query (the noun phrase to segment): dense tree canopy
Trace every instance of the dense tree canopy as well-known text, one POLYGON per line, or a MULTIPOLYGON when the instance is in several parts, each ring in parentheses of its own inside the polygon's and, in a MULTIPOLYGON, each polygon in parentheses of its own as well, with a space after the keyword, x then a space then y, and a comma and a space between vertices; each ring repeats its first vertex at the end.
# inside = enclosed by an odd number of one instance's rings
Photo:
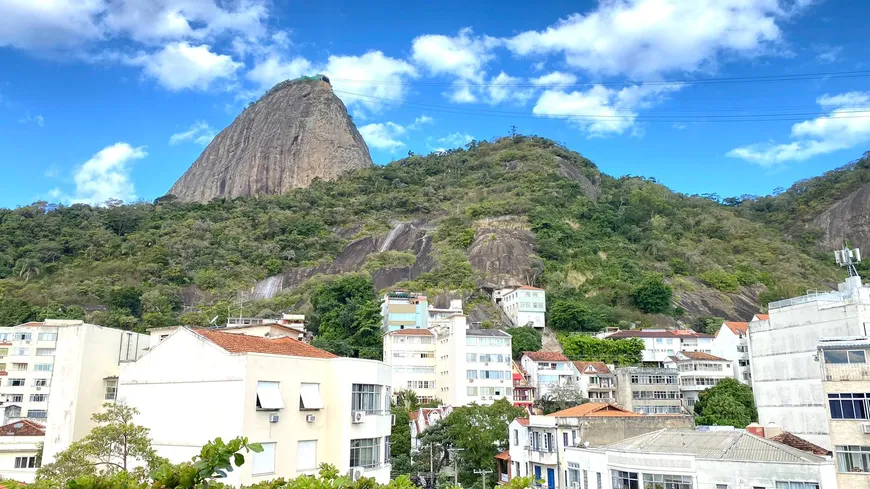
POLYGON ((734 426, 738 428, 744 428, 750 423, 758 420, 758 415, 751 387, 731 378, 727 378, 722 380, 715 386, 703 391, 699 395, 699 399, 694 406, 697 425, 719 425, 734 426))
POLYGON ((639 364, 642 360, 642 353, 645 347, 643 341, 637 338, 612 340, 583 335, 567 335, 560 338, 565 354, 569 359, 576 361, 600 361, 610 364, 614 364, 622 366, 639 364))
POLYGON ((634 289, 633 296, 633 303, 641 310, 648 313, 663 313, 668 311, 671 307, 671 302, 673 293, 671 287, 664 283, 662 275, 649 275, 643 280, 639 286, 634 289))
POLYGON ((310 318, 309 328, 318 336, 313 344, 339 355, 373 359, 380 359, 382 354, 382 345, 381 334, 382 322, 380 303, 370 277, 362 275, 350 275, 319 285, 314 291, 311 297, 313 312, 310 318))
POLYGON ((507 332, 511 335, 512 349, 512 357, 518 361, 524 351, 539 351, 542 347, 542 342, 541 333, 534 328, 528 327, 510 328, 507 332))

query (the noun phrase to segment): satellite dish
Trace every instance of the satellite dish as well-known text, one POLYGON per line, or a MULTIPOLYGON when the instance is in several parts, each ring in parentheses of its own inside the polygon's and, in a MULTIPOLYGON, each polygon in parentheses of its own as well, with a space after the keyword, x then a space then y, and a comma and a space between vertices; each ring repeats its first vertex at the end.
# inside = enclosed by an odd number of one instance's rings
POLYGON ((219 317, 219 315, 216 315, 210 322, 210 324, 215 325, 216 321, 219 317))

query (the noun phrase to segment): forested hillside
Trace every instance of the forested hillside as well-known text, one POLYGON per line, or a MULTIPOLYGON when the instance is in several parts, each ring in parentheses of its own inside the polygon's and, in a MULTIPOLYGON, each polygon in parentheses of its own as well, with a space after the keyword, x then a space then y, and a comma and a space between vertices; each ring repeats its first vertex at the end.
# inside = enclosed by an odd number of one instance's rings
MULTIPOLYGON (((267 314, 292 309, 310 313, 310 292, 337 272, 354 272, 373 278, 378 287, 402 286, 425 290, 430 295, 459 290, 473 304, 486 302, 487 289, 510 282, 535 284, 547 288, 549 310, 580 319, 565 322, 562 328, 595 330, 610 324, 684 322, 711 315, 744 319, 766 301, 835 283, 841 275, 822 250, 807 242, 783 237, 791 209, 761 216, 766 199, 729 206, 704 198, 676 194, 648 178, 603 176, 591 161, 544 138, 517 136, 428 156, 413 155, 386 166, 357 170, 334 182, 321 182, 274 197, 215 200, 206 204, 177 202, 170 195, 152 203, 58 206, 42 202, 12 210, 0 210, 0 325, 51 317, 84 317, 100 324, 128 328, 184 323, 205 325, 211 317, 238 313, 238 297, 266 277, 283 274, 285 287, 271 299, 245 301, 243 314, 267 314), (407 246, 394 237, 404 222, 420 235, 407 246), (361 256, 339 268, 333 262, 368 243, 361 256)), ((802 199, 803 192, 787 209, 813 204, 802 199)), ((784 202, 786 192, 771 201, 784 202)))

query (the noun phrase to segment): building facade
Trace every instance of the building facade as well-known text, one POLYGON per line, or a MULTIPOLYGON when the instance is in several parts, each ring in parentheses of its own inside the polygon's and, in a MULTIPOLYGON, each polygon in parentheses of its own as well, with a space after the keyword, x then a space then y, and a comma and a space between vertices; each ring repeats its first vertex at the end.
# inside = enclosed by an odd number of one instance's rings
POLYGON ((3 478, 31 484, 35 479, 36 471, 39 467, 39 456, 40 446, 44 441, 45 431, 44 426, 26 419, 22 419, 0 427, 0 474, 3 478))
POLYGON ((866 337, 820 339, 818 346, 818 356, 821 366, 824 393, 827 403, 827 420, 829 424, 829 434, 837 469, 837 478, 840 488, 859 489, 870 489, 870 360, 870 338, 866 337))
POLYGON ((678 352, 665 363, 665 368, 677 369, 681 401, 684 408, 692 413, 695 404, 698 400, 699 393, 716 385, 724 378, 733 378, 732 362, 708 353, 696 352, 678 352))
POLYGON ((339 357, 290 338, 262 338, 216 331, 179 328, 136 361, 121 366, 118 399, 138 408, 141 414, 135 422, 149 428, 155 451, 173 462, 188 461, 207 442, 217 437, 227 440, 241 435, 264 446, 263 452, 248 454, 249 462, 230 474, 226 482, 233 485, 247 485, 280 477, 289 478, 304 474, 315 474, 320 463, 331 463, 344 473, 356 472, 385 484, 389 479, 391 368, 383 362, 339 357), (179 416, 179 406, 197 416, 179 416))
POLYGON ((617 398, 618 404, 633 412, 644 414, 678 414, 683 413, 679 380, 679 370, 672 368, 660 368, 629 367, 616 369, 617 389, 617 398))
POLYGON ((560 487, 618 489, 837 489, 837 484, 832 461, 776 442, 752 435, 743 430, 699 431, 664 429, 633 437, 598 448, 570 448, 566 450, 567 482, 565 486, 548 486, 554 489, 560 487))
POLYGON ((514 406, 522 407, 531 413, 535 398, 535 388, 520 364, 512 360, 513 392, 514 406))
POLYGON ((817 342, 823 338, 868 336, 867 327, 870 322, 870 288, 862 286, 859 277, 854 277, 839 285, 838 291, 810 294, 769 304, 769 314, 767 318, 755 316, 749 326, 749 347, 752 382, 760 423, 766 425, 771 422, 782 426, 784 430, 828 449, 832 449, 827 418, 827 406, 817 354, 817 342))
POLYGON ((494 293, 494 300, 504 311, 516 327, 532 327, 541 329, 545 327, 546 295, 544 289, 528 286, 523 286, 514 288, 502 289, 494 293))
POLYGON ((392 389, 393 393, 405 390, 414 391, 421 403, 431 403, 439 396, 437 377, 435 370, 435 359, 436 349, 434 333, 427 329, 406 329, 391 332, 384 335, 383 359, 392 369, 392 389))
POLYGON ((636 338, 642 340, 645 346, 642 356, 642 360, 645 364, 662 367, 669 358, 679 352, 693 352, 712 353, 714 336, 689 330, 642 329, 644 330, 621 330, 605 335, 606 339, 617 339, 636 338))
POLYGON ((751 375, 748 341, 748 336, 749 322, 743 322, 725 321, 715 335, 713 354, 726 359, 731 360, 732 365, 733 377, 742 383, 747 384, 751 386, 751 375))
POLYGON ((422 294, 404 291, 392 291, 384 295, 381 307, 381 313, 383 320, 383 332, 388 332, 406 329, 427 329, 429 317, 427 298, 422 294))
POLYGON ((574 361, 572 365, 574 372, 574 379, 583 397, 588 399, 592 402, 602 402, 609 403, 616 402, 616 377, 604 362, 592 362, 574 361))
POLYGON ((537 351, 539 352, 524 352, 520 360, 521 367, 527 374, 528 379, 536 389, 535 395, 538 400, 546 395, 556 386, 573 385, 575 372, 570 360, 559 352, 537 351))

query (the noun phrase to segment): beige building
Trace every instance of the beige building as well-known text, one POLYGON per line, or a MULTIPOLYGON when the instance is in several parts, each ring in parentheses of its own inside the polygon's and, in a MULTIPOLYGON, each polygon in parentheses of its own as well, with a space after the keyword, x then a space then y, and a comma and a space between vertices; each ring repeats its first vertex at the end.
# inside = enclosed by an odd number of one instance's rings
POLYGON ((44 442, 45 430, 43 425, 25 419, 0 426, 0 478, 16 480, 20 482, 31 483, 35 480, 35 474, 38 467, 38 457, 39 445, 44 442))
POLYGON ((837 480, 840 488, 859 489, 870 489, 870 361, 870 337, 844 337, 818 340, 818 358, 821 365, 822 385, 827 404, 827 410, 831 442, 837 467, 837 480))
POLYGON ((665 368, 677 369, 681 401, 685 409, 692 412, 695 404, 698 400, 699 393, 716 385, 723 379, 734 377, 732 361, 708 353, 698 352, 679 352, 665 361, 665 368))
POLYGON ((683 413, 679 380, 679 371, 675 368, 661 368, 628 367, 616 369, 617 385, 617 400, 620 406, 637 413, 646 414, 679 414, 683 413))
POLYGON ((604 362, 596 362, 574 361, 572 364, 575 374, 574 379, 583 397, 588 399, 592 402, 605 402, 607 403, 616 402, 616 377, 604 362))
POLYGON ((410 390, 416 393, 421 403, 428 403, 439 397, 435 368, 435 336, 429 329, 405 329, 393 331, 384 335, 383 342, 383 361, 392 367, 392 389, 394 393, 404 390, 410 390))
POLYGON ((206 442, 220 436, 225 440, 240 436, 263 445, 264 452, 247 455, 247 464, 230 474, 226 482, 233 485, 247 485, 279 477, 290 478, 303 474, 314 474, 321 463, 329 463, 354 476, 372 477, 382 484, 389 480, 391 368, 381 361, 342 358, 288 337, 266 338, 229 333, 218 330, 178 328, 135 362, 124 364, 120 373, 119 399, 137 408, 141 413, 137 422, 149 428, 156 452, 174 462, 190 460, 206 442))

